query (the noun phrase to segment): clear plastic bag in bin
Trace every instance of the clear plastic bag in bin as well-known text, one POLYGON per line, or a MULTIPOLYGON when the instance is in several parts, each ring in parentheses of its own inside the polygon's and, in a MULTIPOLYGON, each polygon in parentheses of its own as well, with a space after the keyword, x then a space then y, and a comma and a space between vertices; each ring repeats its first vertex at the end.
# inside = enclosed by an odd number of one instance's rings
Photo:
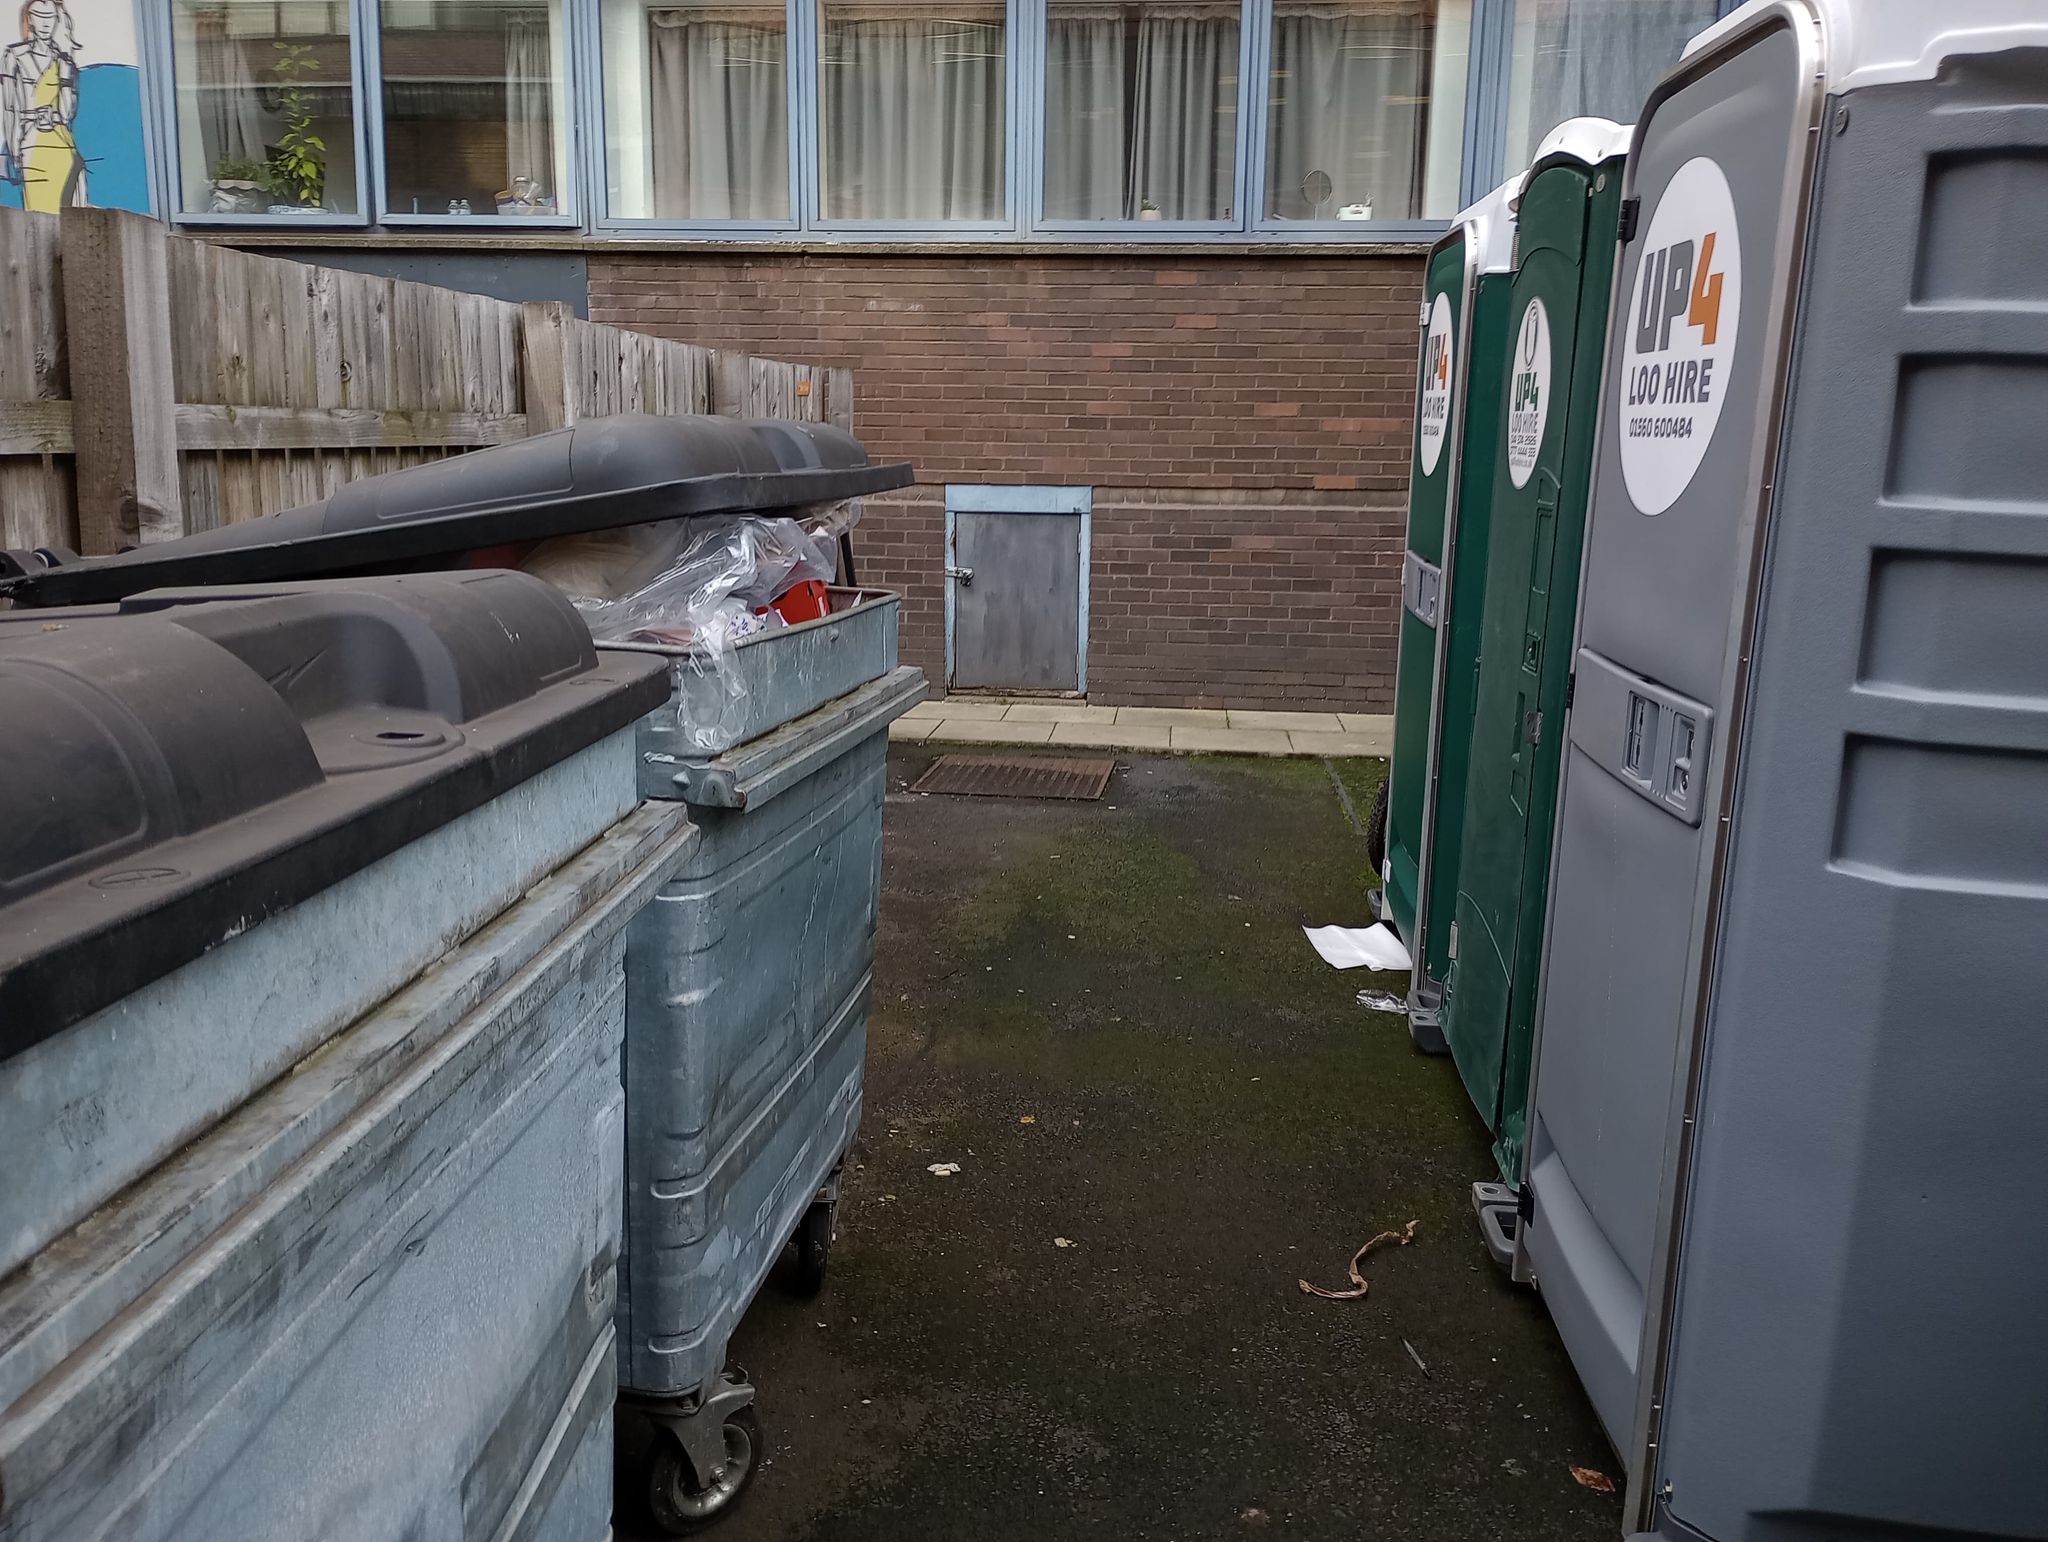
POLYGON ((678 726, 687 745, 713 754, 731 743, 728 731, 748 693, 744 681, 730 663, 733 647, 745 637, 786 624, 769 606, 793 585, 808 580, 831 581, 836 565, 831 539, 816 539, 790 517, 719 516, 672 521, 546 542, 527 559, 525 569, 560 586, 583 615, 595 640, 653 643, 682 650, 675 670, 678 726))

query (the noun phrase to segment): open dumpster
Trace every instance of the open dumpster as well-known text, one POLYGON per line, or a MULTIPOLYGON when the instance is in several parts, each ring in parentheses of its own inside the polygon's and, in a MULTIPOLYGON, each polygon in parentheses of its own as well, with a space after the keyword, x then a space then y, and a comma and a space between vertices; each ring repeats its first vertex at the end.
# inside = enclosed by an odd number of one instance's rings
POLYGON ((1371 819, 1372 857, 1381 875, 1378 909, 1407 946, 1414 963, 1407 1018, 1418 1045, 1433 1053, 1444 1052, 1437 1016, 1446 969, 1466 764, 1480 594, 1485 577, 1493 461, 1490 450, 1499 422, 1500 397, 1492 387, 1507 354, 1507 290, 1514 234, 1511 182, 1460 214, 1429 254, 1421 319, 1423 337, 1402 586, 1392 761, 1371 819))
MULTIPOLYGON (((830 1248, 839 1169, 860 1115, 880 867, 887 726, 924 696, 922 672, 898 665, 896 595, 835 587, 814 619, 744 635, 650 624, 646 605, 579 600, 606 656, 632 660, 671 679, 674 698, 638 721, 634 755, 640 795, 688 811, 702 838, 625 935, 626 1239, 618 1303, 619 1383, 629 1412, 620 1445, 636 1500, 662 1528, 688 1530, 729 1508, 759 1471, 764 1450, 752 1385, 725 1370, 726 1343, 786 1245, 797 1242, 801 1284, 819 1286, 830 1248)), ((658 525, 675 529, 674 553, 628 555, 664 589, 729 597, 724 559, 751 549, 734 516, 775 515, 905 484, 909 467, 871 465, 855 439, 817 424, 623 416, 351 484, 323 504, 109 559, 29 569, 1 590, 27 603, 118 593, 167 570, 191 582, 292 570, 301 558, 320 570, 515 558, 537 539, 658 525), (700 545, 709 551, 711 582, 697 584, 700 545)))
POLYGON ((226 1536, 604 1538, 611 1518, 611 1415, 623 1135, 616 1057, 625 1017, 625 931, 696 839, 679 808, 639 802, 633 725, 668 694, 652 661, 595 652, 576 613, 542 582, 512 573, 477 573, 149 594, 94 609, 0 612, 0 789, 12 830, 0 852, 0 1151, 0 1536, 212 1540, 226 1536))
POLYGON ((1461 1078, 1494 1139, 1501 1184, 1488 1180, 1474 1191, 1490 1250, 1504 1266, 1511 1258, 1515 1184, 1519 1174, 1551 834, 1570 675, 1578 580, 1629 130, 1602 119, 1576 119, 1547 134, 1520 186, 1509 310, 1512 343, 1492 376, 1473 384, 1497 400, 1492 443, 1470 453, 1492 458, 1490 538, 1478 591, 1463 724, 1471 745, 1463 783, 1447 796, 1462 809, 1459 858, 1437 866, 1454 888, 1440 1026, 1461 1078))
POLYGON ((2048 15, 2036 0, 1756 0, 1701 36, 1646 103, 1627 175, 1630 221, 1607 354, 1542 980, 1521 1248, 1627 1473, 1626 1531, 1666 1539, 2043 1536, 2036 1467, 2047 1424, 2048 1323, 2039 1306, 2048 1236, 2013 1207, 2015 1176, 2032 1171, 2048 1087, 2039 945, 2048 916, 2048 323, 2041 254, 2048 189, 2048 15))

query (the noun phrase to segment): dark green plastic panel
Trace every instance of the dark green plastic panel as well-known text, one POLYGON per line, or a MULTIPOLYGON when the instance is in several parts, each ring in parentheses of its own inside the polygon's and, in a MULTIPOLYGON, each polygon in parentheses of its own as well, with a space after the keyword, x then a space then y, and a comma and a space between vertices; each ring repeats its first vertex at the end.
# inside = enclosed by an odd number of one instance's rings
MULTIPOLYGON (((1437 631, 1403 604, 1399 613, 1394 740, 1389 776, 1386 877, 1383 887, 1387 919, 1404 941, 1413 944, 1423 836, 1423 816, 1430 774, 1432 709, 1435 691, 1437 631)), ((1459 365, 1466 261, 1466 240, 1446 240, 1433 250, 1426 273, 1417 372, 1417 429, 1411 449, 1411 475, 1406 550, 1425 562, 1441 567, 1456 445, 1447 442, 1432 468, 1425 470, 1422 437, 1425 378, 1436 365, 1428 345, 1428 318, 1440 295, 1446 301, 1450 320, 1448 367, 1455 372, 1459 365)), ((1457 380, 1450 379, 1450 402, 1457 403, 1457 380)))
POLYGON ((1456 887, 1455 952, 1447 972, 1441 1025, 1464 1083, 1496 1138, 1495 1155, 1508 1182, 1519 1182, 1544 912, 1585 521, 1621 191, 1621 162, 1594 168, 1575 162, 1553 162, 1533 176, 1519 207, 1519 262, 1507 308, 1512 343, 1490 379, 1474 375, 1494 405, 1490 526, 1456 887), (1522 486, 1514 485, 1504 420, 1511 392, 1529 389, 1520 340, 1533 301, 1540 301, 1548 321, 1550 397, 1522 486))

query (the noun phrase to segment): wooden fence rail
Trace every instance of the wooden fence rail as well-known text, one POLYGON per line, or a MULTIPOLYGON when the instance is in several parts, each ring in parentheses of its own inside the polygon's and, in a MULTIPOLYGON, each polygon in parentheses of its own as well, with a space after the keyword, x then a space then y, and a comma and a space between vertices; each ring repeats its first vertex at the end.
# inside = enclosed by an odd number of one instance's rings
POLYGON ((68 208, 60 217, 0 209, 0 547, 65 545, 91 555, 166 539, 318 500, 349 480, 618 412, 784 417, 852 426, 852 372, 725 353, 582 321, 558 303, 514 304, 423 285, 259 256, 173 235, 154 221, 117 211, 68 208))

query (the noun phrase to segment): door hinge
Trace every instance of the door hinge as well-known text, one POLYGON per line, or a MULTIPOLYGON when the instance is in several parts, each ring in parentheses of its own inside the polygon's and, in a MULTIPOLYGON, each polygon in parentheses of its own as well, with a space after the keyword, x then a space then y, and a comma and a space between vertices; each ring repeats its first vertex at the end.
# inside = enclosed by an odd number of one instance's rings
POLYGON ((1575 670, 1568 673, 1564 702, 1564 708, 1568 711, 1573 707, 1575 699, 1576 675, 1575 670))
POLYGON ((1641 210, 1641 196, 1634 196, 1624 200, 1621 204, 1617 232, 1619 242, 1624 245, 1633 241, 1637 233, 1641 210))
POLYGON ((1525 730, 1527 742, 1533 747, 1542 745, 1543 715, 1539 709, 1528 713, 1525 719, 1525 730))

